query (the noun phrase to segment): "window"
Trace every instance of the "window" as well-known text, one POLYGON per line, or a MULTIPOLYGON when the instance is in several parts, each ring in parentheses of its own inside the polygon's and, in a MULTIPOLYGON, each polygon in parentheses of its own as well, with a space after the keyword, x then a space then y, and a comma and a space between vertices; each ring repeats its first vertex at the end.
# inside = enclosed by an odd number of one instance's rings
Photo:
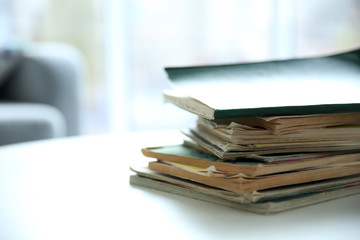
POLYGON ((256 61, 318 55, 359 47, 360 31, 358 24, 360 20, 360 4, 355 0, 300 0, 264 0, 260 1, 244 0, 226 0, 222 1, 208 0, 154 0, 150 1, 144 0, 31 0, 0 0, 0 46, 15 38, 23 41, 62 41, 75 45, 83 53, 88 65, 88 76, 85 88, 86 115, 85 132, 89 134, 113 131, 131 131, 165 129, 177 129, 187 126, 193 122, 194 116, 170 104, 163 103, 161 90, 171 87, 163 70, 164 66, 198 65, 256 61))

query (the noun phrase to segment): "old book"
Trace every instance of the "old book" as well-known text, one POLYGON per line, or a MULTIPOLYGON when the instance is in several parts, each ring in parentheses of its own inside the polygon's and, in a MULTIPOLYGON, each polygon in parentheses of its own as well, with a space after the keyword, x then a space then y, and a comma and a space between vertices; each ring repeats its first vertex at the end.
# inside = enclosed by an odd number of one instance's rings
POLYGON ((194 129, 195 131, 204 133, 208 135, 213 135, 225 141, 236 144, 243 144, 270 143, 282 142, 285 143, 298 142, 321 141, 348 140, 360 140, 360 125, 345 125, 322 128, 323 127, 308 129, 305 125, 304 128, 289 132, 278 135, 279 134, 274 134, 270 131, 266 129, 251 127, 250 126, 236 123, 231 123, 228 125, 221 127, 215 127, 205 119, 198 119, 197 124, 194 129))
POLYGON ((360 112, 360 97, 359 93, 360 87, 358 83, 360 60, 359 50, 340 54, 302 59, 297 59, 241 64, 165 68, 171 83, 175 86, 173 90, 164 91, 164 100, 207 119, 220 119, 246 117, 258 117, 325 114, 360 112))
POLYGON ((317 182, 312 185, 308 185, 296 186, 292 188, 282 188, 259 192, 253 192, 246 195, 240 195, 232 192, 214 188, 207 186, 157 173, 146 168, 131 168, 136 174, 130 176, 130 184, 154 189, 196 199, 213 203, 233 208, 252 212, 260 214, 272 214, 334 199, 360 193, 359 177, 337 179, 332 182, 327 181, 317 182))
POLYGON ((199 149, 203 149, 215 155, 220 158, 225 159, 236 159, 240 157, 252 158, 257 159, 262 159, 265 161, 272 158, 267 158, 267 156, 278 155, 282 154, 293 155, 294 153, 299 154, 299 153, 307 155, 308 154, 313 154, 317 152, 321 153, 330 152, 338 153, 355 152, 359 150, 359 142, 352 143, 322 146, 316 146, 316 144, 310 146, 300 147, 293 147, 289 146, 286 148, 280 148, 256 149, 243 149, 239 151, 229 151, 216 145, 216 143, 211 142, 195 133, 193 131, 183 130, 184 135, 188 137, 191 141, 193 146, 199 149))
POLYGON ((356 154, 344 154, 336 155, 323 153, 319 154, 305 156, 301 155, 283 156, 272 156, 272 162, 267 163, 263 161, 243 158, 235 160, 227 160, 221 159, 209 153, 202 152, 190 146, 181 144, 179 145, 172 145, 157 147, 145 148, 141 149, 144 156, 165 161, 183 164, 201 168, 205 168, 214 167, 217 171, 224 172, 241 173, 247 176, 251 177, 298 170, 317 167, 325 167, 333 165, 339 165, 359 162, 360 158, 360 153, 356 154))
POLYGON ((344 113, 342 114, 328 114, 306 115, 284 116, 263 117, 241 118, 222 119, 210 120, 199 117, 198 122, 200 124, 219 130, 236 133, 236 130, 240 131, 243 130, 257 128, 255 129, 262 128, 268 130, 272 134, 279 135, 291 133, 296 133, 300 131, 322 129, 338 126, 360 126, 360 113, 344 113))
POLYGON ((265 130, 257 129, 244 131, 239 134, 229 134, 224 131, 220 131, 217 129, 210 129, 198 124, 195 128, 191 128, 192 132, 226 152, 233 151, 254 151, 268 150, 288 152, 299 152, 305 148, 311 149, 311 151, 327 151, 326 148, 332 148, 336 147, 341 150, 342 147, 344 150, 355 149, 360 149, 360 127, 339 127, 328 129, 324 129, 301 131, 295 133, 280 135, 274 135, 265 130))
POLYGON ((151 170, 147 167, 139 166, 132 166, 131 170, 139 176, 156 180, 179 186, 210 195, 241 203, 250 203, 261 202, 292 197, 317 192, 323 192, 335 189, 345 188, 349 186, 355 186, 360 185, 360 175, 349 176, 313 182, 309 183, 299 184, 275 188, 243 193, 241 194, 218 188, 209 186, 192 181, 156 172, 151 170))
POLYGON ((159 160, 157 161, 149 162, 148 168, 154 171, 189 180, 238 193, 242 193, 284 186, 328 179, 359 174, 360 172, 360 162, 354 163, 329 166, 325 167, 306 169, 299 171, 279 173, 270 175, 253 177, 249 177, 241 173, 218 171, 215 167, 205 168, 201 168, 188 165, 159 160))

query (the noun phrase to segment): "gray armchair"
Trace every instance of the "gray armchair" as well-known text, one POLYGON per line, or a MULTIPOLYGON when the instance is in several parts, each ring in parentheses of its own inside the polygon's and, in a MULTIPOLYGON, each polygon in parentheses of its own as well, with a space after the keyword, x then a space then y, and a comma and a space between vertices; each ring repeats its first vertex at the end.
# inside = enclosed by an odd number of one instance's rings
POLYGON ((46 44, 44 45, 37 45, 22 53, 11 51, 3 51, 0 59, 0 145, 36 140, 77 135, 81 134, 81 117, 82 113, 81 100, 82 98, 81 87, 83 76, 83 64, 80 56, 76 49, 70 46, 61 44, 46 44))

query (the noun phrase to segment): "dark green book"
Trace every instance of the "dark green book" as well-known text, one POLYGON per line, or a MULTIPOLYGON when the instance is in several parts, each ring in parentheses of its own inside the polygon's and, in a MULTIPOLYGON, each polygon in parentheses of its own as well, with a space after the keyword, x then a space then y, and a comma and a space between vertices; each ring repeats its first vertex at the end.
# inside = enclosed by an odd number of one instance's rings
POLYGON ((173 90, 164 91, 165 101, 170 102, 188 111, 208 119, 218 119, 244 117, 259 117, 289 115, 303 115, 360 112, 360 49, 335 55, 298 59, 238 64, 165 68, 170 81, 174 86, 173 90))

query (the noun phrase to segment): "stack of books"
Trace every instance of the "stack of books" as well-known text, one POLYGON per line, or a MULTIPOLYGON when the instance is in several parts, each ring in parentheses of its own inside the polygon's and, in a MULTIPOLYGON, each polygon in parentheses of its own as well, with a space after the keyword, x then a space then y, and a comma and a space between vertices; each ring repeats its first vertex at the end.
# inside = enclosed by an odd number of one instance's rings
POLYGON ((197 122, 188 129, 182 131, 184 135, 184 144, 155 147, 146 147, 142 149, 143 155, 151 159, 146 167, 131 167, 135 174, 130 177, 130 183, 182 195, 231 207, 263 214, 270 214, 355 194, 360 192, 360 50, 355 50, 347 53, 313 58, 243 64, 166 68, 170 81, 175 85, 174 89, 164 92, 165 100, 199 116, 197 122))

